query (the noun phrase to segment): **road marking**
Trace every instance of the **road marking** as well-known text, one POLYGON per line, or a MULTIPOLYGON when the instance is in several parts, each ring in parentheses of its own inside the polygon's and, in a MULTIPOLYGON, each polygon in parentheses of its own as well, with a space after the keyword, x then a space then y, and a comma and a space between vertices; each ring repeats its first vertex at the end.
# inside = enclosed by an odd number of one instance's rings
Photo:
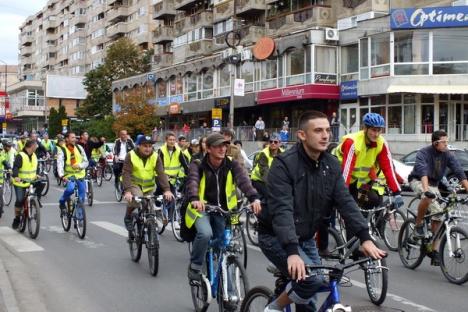
MULTIPOLYGON (((100 201, 94 200, 93 203, 93 205, 98 205, 115 204, 119 204, 118 202, 114 201, 100 201)), ((59 206, 59 203, 57 202, 55 203, 42 203, 43 206, 59 206)))
POLYGON ((68 239, 74 242, 82 245, 88 248, 95 249, 104 246, 104 244, 103 243, 99 243, 89 240, 87 236, 85 236, 85 239, 81 239, 74 233, 72 233, 73 227, 69 232, 65 232, 61 226, 45 226, 40 228, 43 229, 49 232, 62 234, 63 235, 68 235, 68 239))
POLYGON ((105 229, 116 234, 117 234, 126 238, 128 237, 128 231, 123 227, 109 222, 103 221, 95 221, 90 223, 105 229))
POLYGON ((6 226, 2 226, 0 229, 0 238, 6 243, 16 250, 18 252, 26 252, 43 251, 44 249, 40 246, 24 236, 24 235, 6 226))

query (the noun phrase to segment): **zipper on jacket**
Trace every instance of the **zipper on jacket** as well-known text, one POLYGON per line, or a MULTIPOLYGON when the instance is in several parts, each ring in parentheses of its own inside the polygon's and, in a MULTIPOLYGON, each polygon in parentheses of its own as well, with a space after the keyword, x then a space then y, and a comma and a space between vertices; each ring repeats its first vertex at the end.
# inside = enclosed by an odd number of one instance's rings
POLYGON ((220 191, 219 182, 218 171, 217 169, 214 173, 216 178, 217 194, 217 196, 218 206, 222 206, 220 204, 220 191))

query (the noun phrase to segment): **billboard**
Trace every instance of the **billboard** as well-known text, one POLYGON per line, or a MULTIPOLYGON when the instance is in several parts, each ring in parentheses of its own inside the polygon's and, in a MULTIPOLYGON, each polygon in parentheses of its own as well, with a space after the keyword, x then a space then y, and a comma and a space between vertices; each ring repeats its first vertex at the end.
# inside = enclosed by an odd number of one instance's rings
POLYGON ((87 93, 84 87, 83 82, 84 77, 61 76, 59 75, 47 75, 46 82, 46 91, 45 96, 49 98, 75 99, 86 99, 87 93))

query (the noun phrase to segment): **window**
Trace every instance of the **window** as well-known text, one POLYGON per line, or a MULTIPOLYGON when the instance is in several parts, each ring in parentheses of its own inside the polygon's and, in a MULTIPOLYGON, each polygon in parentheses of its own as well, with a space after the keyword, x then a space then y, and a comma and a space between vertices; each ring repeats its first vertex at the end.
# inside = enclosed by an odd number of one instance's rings
POLYGON ((358 79, 359 63, 359 56, 358 43, 353 45, 345 46, 341 47, 341 73, 342 81, 356 80, 358 79))
POLYGON ((159 98, 163 98, 166 97, 167 94, 166 89, 167 88, 166 81, 162 80, 159 80, 158 84, 157 82, 158 87, 157 88, 158 92, 158 96, 159 98))
POLYGON ((218 72, 219 73, 218 77, 220 78, 218 80, 219 84, 219 92, 220 92, 219 96, 229 96, 230 94, 230 74, 229 67, 230 66, 226 65, 222 67, 221 67, 218 72))
POLYGON ((464 29, 441 29, 433 31, 433 72, 435 75, 440 74, 464 74, 468 73, 468 51, 466 48, 468 44, 468 31, 464 29))
POLYGON ((231 19, 216 23, 213 26, 214 35, 216 36, 220 34, 233 30, 233 23, 232 19, 231 19))
POLYGON ((429 35, 427 32, 412 31, 408 32, 394 32, 394 56, 395 68, 394 66, 395 75, 427 75, 429 72, 429 35))
POLYGON ((336 47, 330 47, 316 46, 315 61, 315 72, 320 73, 337 73, 336 62, 336 47))
POLYGON ((364 39, 360 39, 359 47, 360 51, 360 78, 361 80, 365 80, 369 79, 368 49, 368 38, 362 38, 364 39))
POLYGON ((245 80, 245 92, 250 92, 254 91, 254 71, 255 73, 254 64, 256 63, 247 61, 247 62, 242 63, 241 67, 240 68, 240 74, 241 78, 245 80))
POLYGON ((193 73, 189 73, 185 78, 185 89, 187 93, 186 97, 186 101, 196 100, 197 98, 197 75, 193 73))
POLYGON ((402 132, 402 107, 401 105, 395 106, 388 105, 388 115, 387 122, 388 130, 388 134, 401 134, 402 132))
POLYGON ((202 98, 209 98, 213 97, 213 70, 211 69, 209 69, 202 73, 202 98))
POLYGON ((385 34, 378 35, 371 37, 371 77, 373 78, 385 76, 390 76, 390 44, 389 33, 383 33, 385 34))
POLYGON ((421 97, 421 124, 422 126, 421 133, 432 133, 433 131, 434 119, 434 96, 430 94, 422 94, 421 97))
POLYGON ((286 84, 288 85, 305 84, 305 63, 306 65, 305 58, 306 54, 304 49, 293 49, 288 52, 286 56, 286 84))
POLYGON ((261 62, 260 65, 261 84, 260 88, 263 89, 269 89, 274 88, 276 87, 277 69, 277 63, 276 59, 272 60, 266 60, 261 62))

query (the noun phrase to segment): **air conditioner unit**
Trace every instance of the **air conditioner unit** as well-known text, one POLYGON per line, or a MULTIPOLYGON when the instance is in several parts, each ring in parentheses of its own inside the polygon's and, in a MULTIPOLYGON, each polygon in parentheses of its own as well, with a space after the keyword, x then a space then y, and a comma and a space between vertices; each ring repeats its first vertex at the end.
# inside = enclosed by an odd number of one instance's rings
POLYGON ((339 31, 337 29, 331 28, 325 28, 325 39, 328 41, 338 41, 339 39, 339 31))
POLYGON ((252 51, 249 49, 244 49, 241 54, 241 61, 251 61, 252 59, 252 51))

